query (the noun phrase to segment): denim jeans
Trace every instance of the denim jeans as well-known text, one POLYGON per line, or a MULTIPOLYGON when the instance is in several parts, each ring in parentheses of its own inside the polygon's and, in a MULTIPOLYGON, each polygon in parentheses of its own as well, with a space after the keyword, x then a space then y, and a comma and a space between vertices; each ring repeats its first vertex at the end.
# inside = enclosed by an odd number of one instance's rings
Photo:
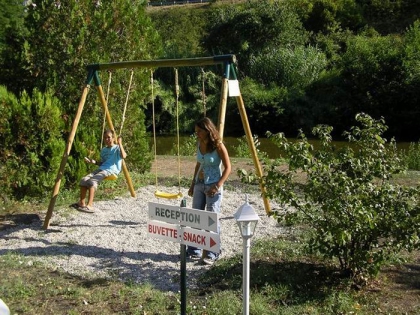
MULTIPOLYGON (((223 193, 223 189, 221 186, 219 191, 212 197, 205 194, 216 183, 206 184, 201 182, 197 182, 194 187, 193 195, 192 208, 196 209, 209 211, 213 212, 220 213, 222 199, 223 193)), ((200 256, 202 251, 198 248, 191 246, 187 246, 187 254, 200 256)), ((207 257, 202 258, 208 258, 215 259, 218 257, 219 253, 207 251, 207 257)), ((220 222, 217 222, 218 227, 217 229, 220 234, 220 222)))

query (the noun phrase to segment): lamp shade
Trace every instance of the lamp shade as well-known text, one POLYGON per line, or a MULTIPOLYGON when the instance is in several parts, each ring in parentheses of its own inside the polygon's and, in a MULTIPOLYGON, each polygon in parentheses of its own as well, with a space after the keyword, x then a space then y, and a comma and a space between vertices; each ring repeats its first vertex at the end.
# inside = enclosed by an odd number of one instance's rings
POLYGON ((243 205, 239 207, 237 211, 234 215, 234 217, 236 220, 240 230, 242 237, 246 238, 247 237, 252 237, 254 234, 255 229, 257 224, 259 220, 259 217, 252 206, 249 204, 248 200, 248 196, 246 196, 246 201, 243 205))

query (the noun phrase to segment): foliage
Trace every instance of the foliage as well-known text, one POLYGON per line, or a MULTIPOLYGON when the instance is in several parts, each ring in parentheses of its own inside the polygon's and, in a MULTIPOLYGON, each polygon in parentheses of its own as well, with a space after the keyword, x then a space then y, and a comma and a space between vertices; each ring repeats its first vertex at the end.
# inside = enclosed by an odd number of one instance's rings
POLYGON ((344 29, 348 28, 356 30, 360 27, 364 19, 361 8, 355 0, 305 0, 297 2, 293 1, 289 1, 291 6, 295 7, 299 14, 303 19, 305 28, 316 33, 322 33, 327 32, 330 27, 337 24, 344 29))
MULTIPOLYGON (((291 105, 299 104, 303 109, 307 109, 304 122, 299 128, 305 127, 309 131, 311 121, 333 125, 337 133, 341 134, 345 126, 353 123, 353 118, 357 113, 362 111, 376 118, 383 116, 390 125, 386 135, 395 137, 399 140, 417 140, 417 136, 414 132, 418 117, 418 113, 415 105, 418 101, 417 93, 419 82, 416 78, 415 48, 419 40, 414 28, 408 32, 413 34, 404 40, 400 35, 379 36, 373 29, 366 29, 364 33, 356 36, 342 33, 337 34, 339 40, 337 50, 341 46, 346 47, 339 57, 333 50, 331 55, 335 54, 335 61, 320 78, 305 90, 305 95, 295 100, 291 105)), ((333 44, 325 42, 323 37, 323 44, 333 44)), ((290 106, 291 110, 297 106, 290 106)))
MULTIPOLYGON (((248 144, 247 138, 245 135, 238 139, 239 141, 238 145, 233 147, 233 156, 238 157, 245 158, 249 158, 253 157, 251 155, 250 148, 248 144)), ((257 153, 259 159, 266 159, 268 155, 264 152, 259 150, 260 144, 258 136, 254 134, 253 137, 253 142, 256 149, 257 153)))
POLYGON ((278 201, 285 207, 292 206, 295 210, 274 211, 273 215, 280 222, 291 224, 304 223, 314 232, 308 246, 314 251, 319 251, 323 256, 339 259, 342 270, 350 272, 356 281, 365 280, 364 276, 377 274, 380 268, 392 253, 405 249, 413 249, 419 245, 418 230, 420 226, 419 189, 393 185, 389 181, 392 175, 401 170, 401 163, 392 140, 388 146, 382 135, 386 128, 383 120, 375 120, 365 114, 357 114, 356 119, 362 127, 353 127, 345 135, 349 142, 357 146, 357 150, 346 147, 336 151, 331 142, 331 127, 322 125, 314 128, 314 134, 320 138, 322 147, 315 152, 302 132, 297 143, 290 143, 282 134, 270 135, 274 142, 283 149, 289 162, 289 169, 283 173, 277 170, 278 161, 274 161, 265 167, 267 175, 263 179, 267 188, 267 196, 278 201), (308 182, 302 187, 292 179, 297 172, 305 172, 308 182))
POLYGON ((239 65, 242 72, 248 73, 251 57, 258 54, 269 47, 293 48, 306 43, 308 39, 308 35, 298 17, 291 9, 277 1, 268 1, 248 1, 242 5, 220 7, 212 11, 209 17, 208 28, 203 44, 207 51, 218 54, 221 53, 234 53, 240 61, 239 65))
POLYGON ((408 150, 401 153, 401 158, 408 169, 420 171, 420 142, 415 143, 413 141, 409 146, 408 150))
MULTIPOLYGON (((191 134, 180 146, 180 150, 179 154, 182 156, 193 156, 196 154, 197 148, 197 139, 195 134, 191 134)), ((174 152, 176 152, 178 151, 175 151, 173 148, 174 152)))
POLYGON ((418 19, 412 26, 408 28, 404 40, 404 54, 403 65, 404 69, 407 73, 406 80, 410 83, 417 83, 417 86, 420 81, 420 22, 418 19))
POLYGON ((49 92, 44 94, 35 90, 31 96, 24 91, 19 99, 17 98, 4 87, 0 85, 0 130, 2 135, 0 139, 2 150, 0 154, 1 175, 0 180, 4 195, 11 195, 18 199, 29 197, 43 198, 53 184, 56 175, 55 170, 60 166, 60 160, 64 147, 61 137, 64 121, 60 111, 60 102, 49 92))
MULTIPOLYGON (((247 116, 252 125, 252 131, 257 134, 263 134, 267 131, 267 126, 276 126, 279 122, 279 117, 282 117, 284 110, 282 103, 287 99, 288 92, 287 88, 272 84, 265 85, 249 77, 246 77, 240 82, 241 92, 246 103, 247 116)), ((238 119, 237 106, 232 106, 228 112, 226 120, 229 121, 230 130, 235 132, 237 134, 243 134, 243 127, 240 120, 238 119)))
POLYGON ((24 8, 21 1, 17 0, 12 1, 8 0, 0 0, 0 24, 2 27, 0 30, 0 54, 5 47, 9 44, 8 41, 15 33, 23 31, 23 26, 24 8))
MULTIPOLYGON (((237 57, 238 76, 252 132, 262 134, 269 130, 285 133, 294 137, 298 128, 308 132, 319 123, 334 125, 334 133, 340 135, 347 125, 353 124, 355 114, 362 111, 375 118, 384 117, 390 126, 387 132, 399 141, 418 141, 419 99, 420 80, 418 59, 420 43, 419 26, 420 0, 330 0, 242 1, 231 3, 216 1, 200 6, 174 6, 167 8, 146 10, 146 0, 120 0, 109 3, 88 0, 70 1, 41 0, 32 5, 27 1, 1 1, 0 21, 4 27, 0 32, 0 82, 18 97, 24 89, 30 96, 35 88, 42 93, 50 91, 59 99, 64 122, 62 133, 63 142, 68 138, 79 100, 82 83, 86 78, 85 66, 90 63, 165 58, 183 58, 234 53, 237 57)), ((224 71, 221 66, 206 67, 183 67, 179 68, 180 96, 179 130, 184 134, 190 133, 194 122, 203 112, 205 102, 207 113, 212 119, 217 119, 220 96, 220 80, 224 71), (203 94, 202 80, 203 72, 205 77, 205 90, 203 94)), ((136 70, 123 135, 129 156, 127 162, 129 168, 142 172, 150 168, 149 133, 151 129, 151 104, 148 71, 136 70)), ((67 185, 75 184, 86 171, 86 165, 80 160, 85 155, 96 155, 100 148, 103 111, 94 93, 89 93, 65 173, 67 185)), ((175 121, 173 72, 156 68, 156 104, 161 107, 157 114, 158 131, 164 133, 175 133, 175 121)), ((129 69, 113 71, 109 107, 117 130, 121 125, 120 118, 128 85, 129 69)), ((226 115, 227 127, 225 131, 230 135, 242 135, 242 126, 235 106, 228 105, 226 115)), ((108 74, 102 70, 99 74, 104 83, 108 74)))
POLYGON ((293 48, 274 48, 260 54, 251 60, 252 65, 250 71, 250 75, 255 79, 267 85, 274 82, 281 86, 297 91, 301 91, 318 79, 320 75, 327 65, 327 61, 325 55, 315 47, 307 47, 300 46, 293 48))
POLYGON ((24 82, 18 82, 13 78, 20 78, 26 75, 26 70, 25 57, 22 50, 25 46, 25 39, 28 35, 28 31, 25 27, 24 23, 25 11, 22 1, 14 0, 0 0, 0 25, 2 25, 0 32, 0 85, 7 85, 9 91, 28 90, 24 82))
MULTIPOLYGON (((379 310, 387 314, 418 314, 418 293, 416 289, 416 272, 412 264, 403 265, 385 275, 377 282, 381 284, 380 290, 350 290, 347 279, 340 278, 334 267, 321 265, 314 257, 308 259, 304 252, 300 238, 294 233, 288 233, 280 238, 254 239, 251 249, 251 257, 250 314, 278 315, 311 314, 335 315, 340 314, 377 314, 379 310)), ((179 293, 165 292, 155 289, 152 284, 144 284, 133 282, 124 283, 114 278, 88 278, 68 274, 56 268, 52 269, 24 255, 8 252, 0 257, 0 294, 3 300, 14 313, 60 314, 71 305, 71 309, 67 314, 80 314, 84 313, 105 315, 118 313, 131 314, 179 314, 180 302, 179 293)), ((233 257, 223 257, 199 278, 200 288, 188 290, 187 299, 187 313, 195 315, 214 314, 242 314, 242 258, 240 254, 233 257)), ((117 276, 117 271, 110 276, 117 276)))
POLYGON ((376 29, 383 34, 388 34, 402 32, 417 19, 420 9, 420 0, 356 0, 361 8, 362 8, 363 14, 368 24, 372 25, 376 29))
POLYGON ((417 100, 415 89, 418 85, 407 83, 407 74, 412 72, 403 66, 405 57, 404 44, 400 36, 375 36, 371 37, 361 36, 350 38, 347 42, 347 51, 343 54, 340 65, 341 69, 342 87, 347 93, 350 104, 341 104, 342 111, 348 108, 350 114, 354 115, 362 110, 373 117, 383 116, 391 126, 388 133, 399 138, 404 135, 408 138, 415 125, 414 120, 418 117, 413 107, 417 100), (400 124, 401 119, 405 120, 404 125, 400 124))
MULTIPOLYGON (((150 20, 144 12, 144 1, 135 1, 121 0, 106 4, 90 0, 61 2, 45 0, 26 8, 25 25, 27 29, 36 30, 23 38, 17 36, 15 40, 21 44, 8 47, 3 53, 21 58, 2 67, 0 76, 9 89, 18 94, 24 88, 30 95, 35 87, 40 91, 50 90, 60 99, 62 112, 66 123, 62 131, 63 141, 67 138, 81 93, 80 87, 86 79, 85 64, 96 62, 107 62, 153 58, 160 50, 157 34, 151 26, 150 20)), ((145 93, 139 89, 148 77, 147 72, 135 71, 134 76, 134 87, 130 95, 123 135, 129 157, 127 161, 131 168, 141 171, 149 169, 151 160, 144 122, 143 100, 145 93)), ((103 111, 94 95, 90 93, 78 128, 66 175, 69 184, 76 182, 82 174, 87 171, 82 159, 86 154, 91 155, 99 151, 102 133, 103 111)), ((121 119, 129 78, 128 69, 113 72, 109 107, 117 132, 122 123, 121 119)))
POLYGON ((149 14, 155 27, 160 34, 167 34, 171 36, 162 37, 163 54, 162 58, 186 58, 199 56, 203 54, 203 48, 200 43, 202 35, 201 31, 205 28, 206 18, 207 11, 200 8, 193 10, 187 7, 182 7, 176 10, 152 10, 149 14))

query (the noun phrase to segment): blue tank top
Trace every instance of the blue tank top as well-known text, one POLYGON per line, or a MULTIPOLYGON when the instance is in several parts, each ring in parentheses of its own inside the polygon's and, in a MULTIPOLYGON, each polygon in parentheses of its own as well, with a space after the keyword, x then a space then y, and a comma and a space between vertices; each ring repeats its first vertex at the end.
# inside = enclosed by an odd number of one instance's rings
POLYGON ((217 182, 221 177, 222 172, 221 171, 221 159, 216 149, 209 153, 202 154, 198 145, 197 150, 197 162, 200 163, 200 167, 196 177, 196 181, 198 180, 200 172, 203 172, 204 178, 204 183, 209 184, 217 182))

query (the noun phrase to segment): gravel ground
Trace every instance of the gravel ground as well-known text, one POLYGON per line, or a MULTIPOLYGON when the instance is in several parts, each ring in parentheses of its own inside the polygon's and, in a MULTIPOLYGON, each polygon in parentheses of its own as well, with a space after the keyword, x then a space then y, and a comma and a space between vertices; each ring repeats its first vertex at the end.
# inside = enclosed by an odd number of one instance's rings
MULTIPOLYGON (((148 201, 179 206, 180 200, 158 199, 154 196, 155 186, 147 186, 138 190, 136 199, 126 195, 112 200, 95 202, 97 210, 94 214, 84 213, 68 208, 56 208, 47 231, 42 230, 42 221, 36 221, 28 225, 18 225, 0 231, 0 256, 12 251, 24 255, 32 261, 41 261, 53 269, 59 269, 72 274, 88 278, 95 277, 104 277, 132 281, 138 283, 149 283, 157 289, 175 292, 179 290, 180 263, 180 246, 170 241, 148 237, 147 231, 148 215, 148 201)), ((242 239, 233 216, 236 211, 245 201, 245 194, 238 188, 233 191, 225 190, 222 211, 220 216, 221 228, 221 242, 222 254, 221 259, 242 253, 242 239)), ((252 239, 276 236, 284 232, 273 219, 266 216, 262 199, 258 193, 249 195, 249 201, 261 218, 256 230, 256 234, 252 239)), ((193 261, 187 261, 187 283, 189 288, 197 287, 197 277, 212 266, 203 266, 193 261)), ((191 206, 191 198, 187 198, 187 206, 191 206)), ((187 189, 182 194, 187 197, 187 189)), ((172 191, 177 192, 178 188, 174 187, 172 191)))

